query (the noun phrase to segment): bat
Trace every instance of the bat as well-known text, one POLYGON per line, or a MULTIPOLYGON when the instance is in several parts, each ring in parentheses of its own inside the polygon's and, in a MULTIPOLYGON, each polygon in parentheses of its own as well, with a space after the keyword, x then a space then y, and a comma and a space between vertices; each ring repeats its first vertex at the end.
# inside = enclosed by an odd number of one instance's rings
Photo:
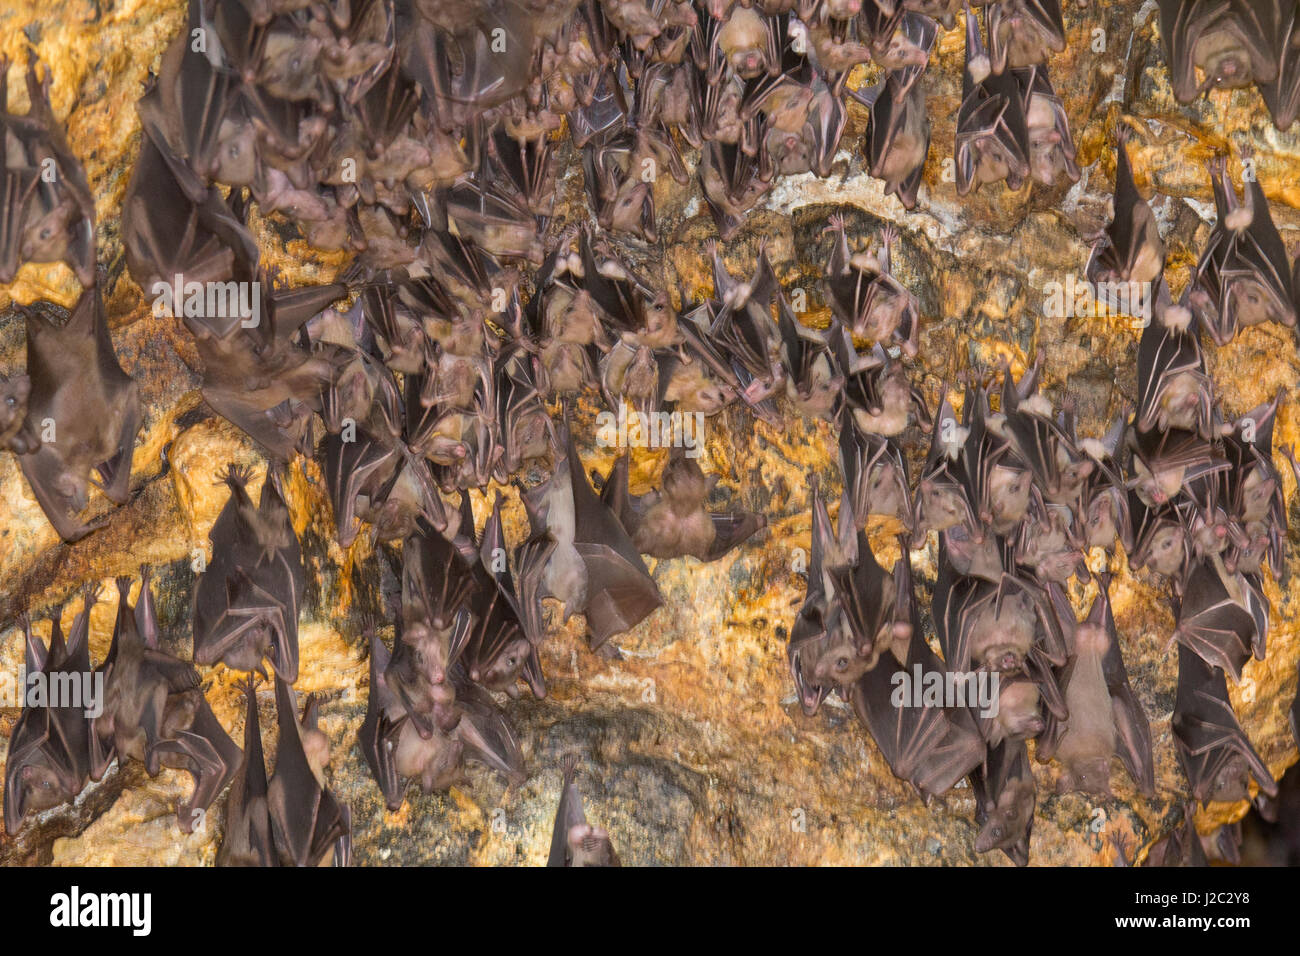
POLYGON ((1001 73, 1009 67, 1014 69, 1039 67, 1046 62, 1051 53, 1059 53, 1065 50, 1065 35, 1060 0, 1003 0, 984 5, 985 25, 988 36, 990 65, 994 73, 1001 73))
MULTIPOLYGON (((25 117, 7 113, 8 94, 7 79, 0 83, 0 133, 6 144, 5 168, 0 180, 0 282, 9 283, 23 263, 66 262, 84 288, 95 284, 95 208, 83 167, 69 149, 63 131, 50 106, 49 93, 53 73, 45 66, 39 78, 34 51, 30 56, 25 80, 30 106, 25 117)), ((8 73, 9 60, 0 58, 0 72, 8 73)))
POLYGON ((1151 846, 1143 863, 1144 867, 1204 867, 1210 865, 1194 822, 1194 804, 1190 802, 1184 806, 1182 819, 1174 829, 1151 846))
POLYGON ((1121 410, 1111 428, 1101 439, 1078 436, 1073 407, 1062 408, 1058 421, 1059 427, 1072 444, 1092 460, 1094 467, 1082 487, 1075 505, 1075 516, 1083 546, 1087 548, 1100 547, 1110 551, 1118 539, 1130 556, 1134 551, 1128 495, 1117 458, 1127 427, 1129 409, 1121 410))
POLYGON ((1005 180, 1009 189, 1018 190, 1031 171, 1029 133, 1020 89, 1012 73, 994 73, 974 13, 966 12, 966 63, 963 78, 962 97, 956 124, 955 157, 958 194, 964 196, 983 185, 1005 180))
POLYGON ((309 696, 301 723, 298 718, 295 695, 291 687, 277 674, 275 678, 277 715, 279 734, 275 766, 267 788, 267 803, 275 846, 281 866, 317 866, 332 850, 335 865, 343 865, 350 854, 351 829, 349 808, 338 800, 325 783, 324 767, 329 761, 329 741, 316 725, 319 699, 309 696))
POLYGON ((1228 510, 1241 530, 1245 542, 1236 542, 1225 563, 1230 570, 1259 575, 1265 554, 1273 575, 1280 580, 1285 571, 1285 550, 1282 543, 1287 530, 1287 516, 1280 476, 1272 462, 1273 428, 1282 395, 1280 390, 1271 403, 1261 404, 1236 420, 1223 437, 1225 456, 1231 465, 1224 475, 1224 494, 1228 502, 1228 510))
MULTIPOLYGON (((770 190, 775 171, 766 152, 760 150, 755 156, 740 146, 709 137, 706 129, 706 140, 699 168, 700 181, 710 210, 722 240, 731 239, 743 223, 746 213, 770 190)), ((755 118, 742 126, 742 136, 755 141, 761 134, 760 120, 755 118)))
POLYGON ((748 512, 710 512, 706 507, 707 499, 716 487, 718 476, 704 474, 695 459, 688 457, 682 449, 674 447, 661 476, 659 489, 634 499, 627 492, 628 461, 626 454, 618 459, 606 480, 601 496, 620 519, 638 552, 662 559, 678 558, 689 555, 706 562, 717 560, 765 527, 767 521, 762 515, 748 512), (616 506, 608 501, 617 494, 620 504, 616 506))
POLYGON ((255 507, 245 488, 252 476, 248 470, 232 465, 220 477, 232 493, 210 532, 212 558, 195 585, 193 605, 195 663, 211 665, 219 661, 236 670, 255 671, 265 676, 263 658, 270 659, 280 679, 296 679, 298 671, 298 614, 305 583, 300 545, 281 491, 279 474, 271 469, 264 480, 259 502, 255 507))
POLYGON ((97 485, 111 502, 120 505, 128 501, 132 455, 141 421, 141 408, 136 384, 122 369, 113 350, 99 288, 92 285, 84 291, 70 314, 49 303, 39 302, 23 310, 27 334, 27 374, 31 381, 23 440, 35 449, 19 456, 19 463, 36 498, 50 522, 66 541, 75 541, 101 526, 103 522, 84 522, 79 516, 86 509, 89 485, 97 485))
POLYGON ((914 511, 911 498, 909 477, 906 460, 898 443, 892 439, 862 433, 849 421, 841 421, 839 442, 840 465, 845 487, 851 496, 853 513, 860 522, 865 523, 869 515, 883 515, 895 518, 909 530, 913 530, 914 511))
POLYGON ((577 786, 577 757, 571 754, 565 756, 562 766, 563 778, 561 796, 554 823, 552 840, 547 867, 622 866, 606 829, 587 822, 582 795, 577 786))
POLYGON ((1144 795, 1154 795, 1154 769, 1150 725, 1129 683, 1108 594, 1109 575, 1098 575, 1099 590, 1087 619, 1073 628, 1070 656, 1061 676, 1068 716, 1063 722, 1050 717, 1046 741, 1041 741, 1037 751, 1041 760, 1055 756, 1063 766, 1058 784, 1058 793, 1076 791, 1101 795, 1110 795, 1110 759, 1117 754, 1133 782, 1144 795))
POLYGON ((1172 722, 1172 728, 1181 764, 1187 777, 1192 796, 1204 806, 1212 801, 1236 802, 1248 798, 1249 779, 1253 776, 1262 793, 1273 799, 1278 795, 1278 787, 1267 766, 1251 745, 1235 716, 1228 698, 1224 671, 1205 662, 1195 651, 1179 645, 1179 675, 1172 722))
POLYGON ((881 233, 883 248, 880 258, 870 254, 850 255, 844 221, 839 214, 832 216, 828 229, 835 232, 836 237, 824 282, 833 316, 858 338, 866 338, 882 345, 896 345, 912 358, 918 351, 919 320, 917 299, 893 276, 891 269, 891 248, 900 236, 895 228, 888 226, 881 233))
POLYGON ((243 762, 232 783, 226 807, 222 839, 215 862, 219 866, 275 866, 279 859, 272 835, 268 804, 268 782, 263 755, 254 679, 249 677, 242 684, 246 697, 243 762))
POLYGON ((975 768, 970 777, 976 801, 976 820, 980 827, 975 842, 976 851, 983 854, 999 848, 1019 867, 1028 864, 1030 838, 1036 801, 1034 782, 1025 744, 1021 741, 1006 741, 991 749, 983 767, 975 768))
MULTIPOLYGON (((182 831, 188 834, 238 771, 241 751, 218 722, 204 696, 195 667, 160 649, 156 642, 159 631, 151 598, 143 597, 135 610, 129 604, 130 578, 118 578, 119 602, 112 643, 103 665, 105 702, 102 713, 91 721, 89 745, 91 779, 101 780, 113 758, 141 760, 151 778, 164 767, 186 770, 194 778, 194 789, 189 799, 177 805, 177 821, 182 831), (137 624, 138 615, 145 626, 137 624)), ((143 575, 142 596, 148 590, 148 574, 143 575)))
POLYGON ((950 560, 943 560, 940 566, 934 593, 933 609, 936 631, 948 670, 960 671, 979 668, 1012 673, 1021 672, 1032 649, 1039 647, 1052 659, 1062 659, 1064 641, 1061 626, 1046 594, 1042 589, 1010 572, 1004 572, 997 582, 958 574, 950 560))
POLYGON ((840 623, 841 642, 835 642, 820 656, 810 672, 813 680, 820 684, 833 683, 846 692, 862 674, 878 665, 880 659, 892 650, 900 660, 905 655, 907 642, 911 639, 913 594, 911 569, 905 540, 899 538, 900 557, 892 572, 886 572, 875 559, 865 533, 859 529, 855 548, 856 562, 853 567, 834 567, 828 572, 842 616, 840 623))
POLYGON ((908 82, 908 71, 891 71, 881 83, 867 94, 857 98, 871 109, 863 144, 870 175, 885 182, 885 194, 895 195, 909 212, 915 208, 925 163, 930 148, 930 122, 927 114, 924 90, 918 82, 908 82))
POLYGON ((904 660, 887 655, 879 665, 861 676, 850 692, 850 702, 855 713, 867 729, 894 775, 911 783, 925 799, 944 794, 986 760, 986 747, 965 708, 943 708, 908 699, 906 681, 897 675, 945 671, 944 663, 926 646, 916 604, 912 601, 912 629, 904 660))
POLYGON ((1274 47, 1277 57, 1277 76, 1271 81, 1257 80, 1256 84, 1278 130, 1283 131, 1288 130, 1300 115, 1300 70, 1296 70, 1300 60, 1300 30, 1297 25, 1300 20, 1300 13, 1294 6, 1281 2, 1275 4, 1277 18, 1273 22, 1274 47))
MULTIPOLYGON (((358 733, 358 742, 365 760, 384 797, 387 809, 394 812, 401 807, 404 797, 404 783, 398 772, 397 750, 407 727, 414 727, 395 694, 388 686, 385 674, 391 663, 390 652, 371 627, 368 631, 369 669, 369 686, 366 717, 358 733)), ((453 744, 445 749, 456 752, 450 760, 453 766, 459 763, 461 750, 453 744)), ((446 739, 439 733, 434 739, 440 744, 446 739)))
POLYGON ((459 668, 451 672, 456 688, 460 719, 455 728, 455 736, 462 746, 464 756, 477 761, 502 775, 510 786, 520 785, 526 780, 521 749, 517 736, 495 699, 482 687, 463 679, 459 668))
POLYGON ((838 527, 832 525, 826 506, 818 493, 819 483, 814 475, 809 475, 812 503, 811 547, 807 569, 807 588, 804 601, 790 631, 787 652, 791 673, 802 711, 809 717, 814 716, 835 685, 820 678, 821 673, 847 672, 856 655, 856 646, 838 653, 833 648, 852 644, 846 637, 833 572, 851 568, 856 559, 857 540, 851 501, 846 494, 837 517, 838 527), (838 667, 842 657, 846 666, 838 667))
MULTIPOLYGON (((1028 134, 1028 159, 1033 178, 1046 186, 1053 186, 1062 174, 1072 182, 1078 182, 1080 171, 1075 159, 1075 147, 1070 132, 1064 104, 1053 88, 1045 65, 1036 65, 1015 69, 1013 73, 1022 92, 1024 113, 1028 134)), ((986 8, 989 16, 1002 5, 996 4, 986 8)))
MULTIPOLYGON (((1016 384, 1009 369, 1005 370, 1000 415, 996 430, 1009 444, 1016 458, 1027 467, 1042 498, 1049 505, 1074 505, 1097 466, 1095 461, 1074 444, 1073 438, 1062 429, 1047 398, 1038 391, 1041 366, 1036 365, 1016 384)), ((992 495, 1001 490, 995 482, 990 482, 992 495)), ((1030 496, 1024 500, 1026 510, 1034 498, 1030 496)))
POLYGON ((1263 661, 1268 627, 1269 603, 1256 576, 1228 572, 1219 555, 1209 555, 1193 565, 1187 577, 1178 614, 1178 623, 1174 635, 1179 642, 1202 657, 1206 662, 1233 675, 1234 680, 1240 681, 1243 667, 1252 654, 1263 661))
MULTIPOLYGON (((1187 306, 1167 306, 1156 310, 1156 320, 1145 328, 1138 344, 1138 417, 1136 424, 1141 431, 1180 429, 1195 432, 1209 442, 1213 429, 1213 383, 1205 371, 1205 359, 1199 337, 1200 322, 1187 306)), ((1165 299, 1165 286, 1161 285, 1161 300, 1165 299)))
POLYGON ((1256 175, 1245 176, 1244 202, 1238 199, 1223 157, 1215 157, 1208 162, 1219 217, 1199 260, 1188 302, 1218 345, 1231 341, 1238 329, 1270 321, 1292 329, 1296 323, 1296 308, 1291 296, 1290 271, 1286 250, 1270 215, 1267 199, 1256 175))
POLYGON ((720 352, 730 357, 732 370, 744 388, 740 397, 752 407, 759 407, 779 387, 783 374, 776 352, 779 348, 779 330, 771 320, 771 304, 781 294, 779 282, 766 255, 765 247, 760 248, 754 276, 747 282, 738 281, 727 270, 715 243, 711 240, 706 250, 712 259, 715 291, 714 317, 706 335, 720 352))
POLYGON ((858 353, 853 345, 851 333, 837 322, 833 322, 829 335, 838 373, 845 378, 845 386, 840 405, 835 411, 836 416, 851 414, 853 423, 864 433, 890 437, 898 436, 910 425, 913 408, 919 413, 923 428, 928 426, 928 413, 922 396, 910 383, 901 362, 886 353, 878 342, 869 353, 858 353))
POLYGON ((1163 272, 1166 249, 1150 206, 1137 190, 1127 149, 1132 134, 1128 127, 1116 128, 1116 165, 1113 218, 1094 245, 1084 273, 1097 289, 1111 289, 1114 283, 1151 283, 1157 281, 1163 272))
POLYGON ((1229 89, 1243 87, 1255 82, 1269 83, 1276 79, 1277 65, 1272 53, 1272 26, 1265 11, 1280 6, 1274 3, 1249 4, 1235 0, 1226 3, 1209 0, 1159 0, 1160 30, 1175 98, 1182 103, 1190 103, 1200 95, 1214 88, 1229 89), (1199 84, 1196 78, 1198 69, 1205 78, 1199 84))
POLYGON ((1087 578, 1089 573, 1084 556, 1078 545, 1078 536, 1073 524, 1073 513, 1068 506, 1044 502, 1038 488, 1033 488, 1031 496, 1031 503, 1015 541, 1015 562, 1021 567, 1030 569, 1040 582, 1066 583, 1070 577, 1077 574, 1081 580, 1087 578))
MULTIPOLYGON (((16 835, 28 816, 75 800, 90 776, 90 724, 86 715, 87 702, 62 702, 57 707, 47 694, 39 700, 25 693, 22 710, 8 739, 3 800, 6 833, 16 835)), ((97 598, 97 588, 86 588, 83 609, 74 620, 69 641, 65 643, 57 611, 52 616, 50 645, 47 650, 33 634, 29 615, 22 615, 25 638, 25 674, 43 673, 48 685, 74 675, 91 673, 88 645, 88 622, 90 610, 97 598)))
POLYGON ((909 75, 908 84, 913 83, 925 70, 938 35, 937 25, 932 18, 907 9, 901 5, 894 5, 892 10, 886 9, 890 4, 867 0, 862 3, 858 21, 859 38, 865 39, 873 61, 890 73, 905 72, 909 75))
POLYGON ((1226 469, 1229 465, 1226 459, 1215 456, 1215 447, 1195 432, 1181 429, 1159 430, 1145 430, 1138 428, 1130 432, 1129 442, 1133 451, 1130 484, 1140 500, 1149 507, 1163 506, 1177 498, 1185 487, 1209 474, 1226 469))
POLYGON ((936 417, 936 423, 915 498, 914 539, 919 541, 927 531, 944 531, 963 524, 973 539, 983 539, 982 524, 976 510, 977 500, 973 501, 973 482, 967 467, 965 448, 971 430, 958 422, 945 388, 936 417))

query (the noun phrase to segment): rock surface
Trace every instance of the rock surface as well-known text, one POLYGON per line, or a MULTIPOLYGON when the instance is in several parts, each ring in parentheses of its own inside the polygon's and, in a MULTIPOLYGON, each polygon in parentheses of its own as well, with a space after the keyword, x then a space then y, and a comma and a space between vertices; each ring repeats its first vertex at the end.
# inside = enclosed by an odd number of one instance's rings
MULTIPOLYGON (((425 796, 412 787, 400 812, 388 813, 355 745, 368 693, 359 614, 374 604, 390 559, 362 539, 346 554, 337 547, 321 474, 311 462, 294 462, 288 496, 310 571, 297 690, 324 694, 323 725, 334 746, 333 786, 352 809, 356 863, 540 864, 545 860, 560 787, 560 756, 579 753, 589 816, 608 829, 625 864, 1009 864, 1001 854, 975 854, 974 800, 965 785, 928 807, 890 771, 849 709, 833 699, 814 720, 801 715, 786 667, 785 639, 805 591, 796 558, 810 543, 809 472, 838 496, 835 436, 830 426, 788 415, 779 430, 734 409, 710 421, 703 467, 723 475, 716 502, 765 513, 769 529, 719 562, 650 561, 667 605, 616 643, 618 660, 590 653, 574 620, 543 648, 550 695, 504 702, 523 744, 529 779, 515 790, 478 766, 447 794, 425 796)), ((831 238, 820 234, 832 211, 846 214, 852 236, 865 237, 891 221, 903 233, 895 270, 921 300, 921 354, 908 370, 932 403, 960 369, 1009 361, 1016 373, 1042 355, 1048 395, 1077 398, 1083 432, 1095 434, 1134 396, 1136 334, 1125 317, 1060 319, 1043 315, 1044 285, 1082 274, 1089 233, 1105 224, 1114 171, 1112 127, 1126 120, 1138 133, 1130 147, 1140 189, 1159 191, 1154 204, 1170 251, 1168 279, 1180 292, 1210 227, 1213 209, 1204 159, 1228 147, 1235 180, 1242 147, 1251 146, 1283 240, 1300 241, 1300 135, 1276 131, 1254 89, 1216 93, 1187 108, 1174 103, 1160 48, 1154 2, 1068 5, 1068 49, 1049 65, 1069 115, 1084 176, 1073 189, 987 187, 961 201, 944 165, 951 155, 963 53, 961 29, 946 31, 924 80, 934 132, 919 208, 910 214, 863 171, 860 142, 866 112, 855 103, 832 177, 786 177, 722 251, 733 273, 752 269, 761 238, 786 287, 807 288, 813 325, 827 321, 816 290, 831 238)), ((227 495, 215 476, 230 461, 265 468, 249 441, 202 405, 189 336, 172 319, 156 317, 126 271, 118 237, 120 201, 141 139, 133 105, 162 48, 185 19, 180 0, 62 0, 56 3, 16 0, 0 11, 0 52, 11 58, 11 103, 22 110, 21 68, 30 45, 54 74, 53 102, 97 197, 100 266, 107 270, 106 304, 122 366, 138 380, 146 415, 134 461, 132 503, 111 513, 107 527, 73 546, 63 544, 42 515, 12 455, 0 456, 0 673, 17 674, 23 650, 15 616, 55 608, 91 579, 105 582, 150 564, 168 646, 188 657, 192 566, 227 495)), ((1129 861, 1181 820, 1186 787, 1169 730, 1176 672, 1168 589, 1127 568, 1121 552, 1111 593, 1130 677, 1152 725, 1158 794, 1145 801, 1117 771, 1113 800, 1055 794, 1056 764, 1034 764, 1039 791, 1030 860, 1043 865, 1129 861)), ((150 781, 136 765, 115 770, 71 807, 50 811, 13 839, 0 835, 0 862, 211 864, 219 838, 223 800, 194 835, 180 833, 172 811, 190 780, 171 770, 150 781)), ((1276 777, 1298 757, 1287 722, 1300 656, 1300 579, 1267 584, 1272 611, 1267 660, 1251 662, 1230 694, 1241 723, 1276 777)), ((717 233, 695 187, 685 192, 665 178, 658 188, 661 246, 626 250, 684 306, 712 288, 702 243, 717 233)), ((1291 332, 1259 326, 1206 353, 1226 413, 1237 415, 1300 381, 1300 364, 1291 332)), ((257 221, 264 256, 295 281, 328 280, 342 262, 257 221)), ((27 268, 0 295, 0 309, 46 296, 70 305, 77 288, 66 268, 27 268)), ((233 671, 203 668, 209 701, 232 737, 242 740, 243 704, 233 671)), ((566 146, 556 231, 580 214, 582 171, 566 146)), ((11 314, 0 320, 0 368, 23 363, 23 324, 11 314)), ((102 661, 116 609, 109 599, 92 614, 92 656, 102 661)), ((1300 417, 1294 395, 1280 409, 1274 447, 1300 442, 1300 417)), ((926 606, 935 571, 934 536, 912 556, 926 606)), ((1246 813, 1245 802, 1201 810, 1197 827, 1205 833, 1246 813)), ((645 491, 663 456, 634 450, 632 491, 645 491)), ((1295 485, 1279 454, 1290 508, 1292 561, 1300 527, 1295 485)), ((267 753, 274 753, 274 705, 266 685, 260 697, 267 753)), ((602 474, 613 459, 606 449, 583 448, 585 466, 602 474)), ((519 542, 525 522, 512 489, 508 541, 519 542)), ((887 567, 894 541, 883 527, 872 540, 887 567)), ((1092 589, 1075 586, 1070 594, 1080 612, 1091 603, 1092 589)), ((18 710, 0 709, 0 736, 8 737, 18 710)), ((593 435, 589 408, 575 433, 593 435)), ((491 498, 474 497, 480 524, 491 498)))

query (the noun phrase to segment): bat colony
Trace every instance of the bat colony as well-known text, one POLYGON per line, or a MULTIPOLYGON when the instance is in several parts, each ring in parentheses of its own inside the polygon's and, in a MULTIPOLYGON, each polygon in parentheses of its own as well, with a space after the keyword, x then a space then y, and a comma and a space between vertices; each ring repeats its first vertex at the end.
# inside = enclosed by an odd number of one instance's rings
MULTIPOLYGON (((1232 713, 1225 680, 1265 653, 1269 610, 1260 579, 1283 574, 1286 509, 1271 436, 1281 396, 1237 418, 1225 418, 1206 370, 1201 332, 1220 345, 1258 322, 1295 326, 1298 285, 1258 180, 1237 191, 1222 157, 1209 163, 1218 217, 1187 289, 1176 303, 1162 279, 1166 251, 1152 210, 1135 186, 1124 127, 1117 132, 1114 216, 1085 266, 1089 281, 1155 283, 1154 318, 1139 338, 1137 402, 1102 436, 1079 435, 1070 399, 1054 409, 1037 363, 1020 376, 972 371, 933 411, 907 377, 919 347, 920 304, 893 272, 901 234, 888 227, 873 248, 832 216, 822 293, 833 320, 822 332, 801 324, 763 248, 752 276, 732 274, 712 244, 713 296, 681 313, 616 250, 612 233, 656 244, 655 174, 698 185, 724 242, 784 174, 829 175, 853 98, 871 112, 861 149, 869 173, 912 210, 931 146, 923 78, 941 28, 965 24, 966 53, 953 154, 958 192, 1079 180, 1068 121, 1047 67, 1066 39, 1058 0, 756 0, 189 0, 188 19, 137 104, 143 132, 121 217, 127 267, 147 296, 164 296, 198 349, 205 403, 256 441, 270 464, 255 501, 245 468, 222 473, 230 497, 211 531, 212 559, 193 587, 193 663, 164 649, 146 567, 132 607, 132 580, 122 577, 100 716, 61 706, 25 707, 10 738, 4 792, 5 829, 72 799, 116 759, 189 771, 194 792, 176 811, 183 830, 228 787, 220 865, 346 864, 351 848, 350 810, 332 793, 318 698, 297 704, 298 619, 307 577, 284 491, 297 454, 321 462, 342 548, 362 534, 401 546, 392 620, 368 626, 369 702, 358 743, 389 809, 401 808, 408 783, 445 790, 474 759, 516 784, 526 777, 519 743, 493 692, 547 694, 538 649, 548 637, 544 598, 583 618, 593 650, 652 615, 664 601, 642 558, 716 560, 766 527, 763 515, 716 506, 715 476, 675 449, 650 495, 631 496, 625 455, 595 490, 567 412, 580 395, 643 412, 715 413, 737 403, 767 422, 798 414, 837 423, 843 490, 835 523, 814 477, 807 594, 789 635, 789 666, 801 708, 812 715, 833 692, 849 703, 894 773, 928 799, 968 778, 977 798, 977 848, 1027 863, 1036 796, 1030 756, 1059 765, 1059 789, 1108 795, 1114 756, 1140 792, 1155 792, 1151 729, 1126 671, 1105 574, 1089 575, 1085 550, 1123 548, 1131 565, 1167 579, 1177 610, 1178 688, 1172 727, 1192 800, 1238 800, 1278 789, 1232 713), (263 264, 248 221, 253 206, 294 226, 312 247, 352 254, 334 283, 288 289, 263 264), (894 676, 917 668, 999 674, 997 716, 958 706, 895 707, 894 676), (243 751, 213 717, 194 664, 248 671, 243 751), (519 487, 531 534, 507 552, 498 493, 484 528, 476 528, 467 492, 494 481, 519 487), (591 222, 551 229, 560 151, 579 152, 591 222), (931 615, 939 654, 928 644, 908 554, 933 531, 940 541, 931 615), (278 735, 272 774, 263 759, 257 684, 269 661, 278 735), (892 567, 877 560, 864 529, 873 515, 901 526, 892 567), (1064 587, 1071 577, 1097 585, 1091 612, 1079 620, 1064 587), (849 90, 849 72, 869 62, 882 70, 875 86, 849 90), (905 451, 930 434, 923 470, 912 480, 905 451), (537 464, 548 477, 526 488, 520 476, 537 464)), ((26 114, 1 113, 0 282, 28 263, 66 262, 85 290, 70 313, 46 302, 25 308, 27 367, 1 381, 0 430, 52 526, 70 543, 104 525, 127 499, 142 402, 114 353, 96 274, 92 193, 49 105, 50 77, 31 60, 26 114)), ((1300 117, 1300 29, 1294 4, 1160 0, 1160 25, 1173 91, 1185 103, 1211 88, 1256 85, 1279 129, 1300 117)), ((609 833, 586 820, 576 758, 565 759, 550 865, 619 865, 609 833)), ((23 617, 29 673, 89 673, 88 614, 100 593, 91 585, 66 641, 55 611, 47 648, 23 617)), ((1149 855, 1166 863, 1205 860, 1186 826, 1149 855)))

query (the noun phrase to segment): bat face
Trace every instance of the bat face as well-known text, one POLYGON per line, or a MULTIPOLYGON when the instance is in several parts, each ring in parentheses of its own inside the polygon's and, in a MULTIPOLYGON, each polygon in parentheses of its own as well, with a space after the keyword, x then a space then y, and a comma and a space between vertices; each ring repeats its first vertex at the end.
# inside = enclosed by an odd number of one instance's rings
POLYGON ((1268 23, 1265 8, 1274 10, 1281 6, 1270 3, 1256 5, 1215 3, 1208 0, 1160 0, 1161 31, 1175 95, 1180 102, 1187 103, 1211 88, 1237 88, 1258 81, 1267 83, 1275 79, 1277 67, 1270 56, 1272 24, 1268 23), (1205 79, 1198 84, 1196 78, 1198 69, 1205 79))
MULTIPOLYGON (((1045 66, 1034 66, 1016 70, 1015 75, 1023 96, 1023 107, 1028 134, 1028 160, 1033 178, 1044 185, 1053 186, 1062 174, 1072 182, 1077 182, 1080 174, 1075 158, 1075 151, 1063 103, 1052 88, 1045 66)), ((999 7, 991 6, 990 12, 999 7)))
POLYGON ((59 309, 42 302, 25 310, 27 333, 27 374, 32 378, 27 413, 32 438, 38 424, 42 437, 35 450, 20 456, 20 465, 47 517, 65 540, 77 540, 99 525, 84 523, 79 516, 86 506, 89 486, 96 483, 110 500, 119 504, 127 501, 131 459, 141 414, 136 384, 119 366, 110 340, 98 287, 90 287, 82 295, 70 316, 60 322, 59 309))
POLYGON ((828 228, 836 232, 836 242, 829 265, 825 284, 835 317, 856 336, 872 339, 879 343, 895 343, 910 356, 916 355, 919 332, 918 302, 891 274, 891 247, 900 237, 892 226, 882 231, 883 251, 879 258, 870 254, 850 255, 843 217, 834 216, 828 228))
POLYGON ((1036 799, 1032 774, 1025 745, 1021 742, 1007 742, 990 750, 986 767, 972 773, 972 783, 976 793, 976 816, 980 829, 975 841, 976 852, 984 853, 999 848, 1019 866, 1027 865, 1029 842, 1036 799))

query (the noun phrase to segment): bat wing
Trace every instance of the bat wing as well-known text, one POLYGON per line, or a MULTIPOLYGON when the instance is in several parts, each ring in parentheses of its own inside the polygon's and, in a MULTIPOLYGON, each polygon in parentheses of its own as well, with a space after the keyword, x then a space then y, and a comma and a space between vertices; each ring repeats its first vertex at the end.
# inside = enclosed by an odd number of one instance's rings
POLYGON ((391 658, 390 653, 378 635, 372 632, 370 636, 370 681, 366 716, 358 735, 358 741, 363 755, 385 799, 385 804, 390 811, 395 811, 402 806, 404 789, 396 769, 395 754, 402 723, 407 719, 406 714, 394 722, 388 715, 397 705, 396 698, 388 688, 384 676, 391 658))
POLYGON ((1120 647, 1120 643, 1108 595, 1108 579, 1099 580, 1098 607, 1094 612, 1100 619, 1101 626, 1110 638, 1107 650, 1102 661, 1102 670, 1109 694, 1116 733, 1116 750, 1130 777, 1144 794, 1151 796, 1155 791, 1154 763, 1151 732, 1148 720, 1129 682, 1120 647))
POLYGON ((146 753, 146 764, 157 759, 168 765, 186 770, 194 778, 194 789, 189 799, 177 806, 178 824, 184 832, 190 833, 199 815, 205 812, 230 781, 236 776, 241 760, 241 752, 222 727, 199 690, 195 688, 191 693, 198 694, 199 704, 191 725, 174 738, 157 741, 146 753))
POLYGON ((1258 638, 1258 618, 1240 602, 1250 588, 1244 578, 1236 577, 1236 589, 1243 594, 1236 598, 1230 591, 1223 577, 1210 559, 1204 559, 1195 566, 1188 577, 1175 635, 1181 643, 1198 654, 1208 663, 1233 674, 1234 680, 1240 680, 1242 668, 1252 653, 1252 649, 1258 638))
POLYGON ((245 685, 246 701, 243 760, 233 782, 227 803, 223 839, 218 851, 217 864, 221 866, 251 865, 256 866, 275 866, 278 861, 274 845, 267 802, 268 785, 261 738, 254 683, 250 678, 245 685))
POLYGON ((467 755, 502 774, 510 784, 522 783, 526 776, 523 767, 523 757, 517 737, 504 714, 490 695, 476 685, 463 681, 457 684, 457 703, 461 710, 461 718, 454 732, 465 746, 467 755))
POLYGON ((275 843, 282 863, 293 866, 315 866, 347 831, 344 810, 335 797, 318 782, 304 752, 291 688, 277 674, 276 681, 277 713, 280 732, 275 769, 268 786, 268 804, 275 843))

